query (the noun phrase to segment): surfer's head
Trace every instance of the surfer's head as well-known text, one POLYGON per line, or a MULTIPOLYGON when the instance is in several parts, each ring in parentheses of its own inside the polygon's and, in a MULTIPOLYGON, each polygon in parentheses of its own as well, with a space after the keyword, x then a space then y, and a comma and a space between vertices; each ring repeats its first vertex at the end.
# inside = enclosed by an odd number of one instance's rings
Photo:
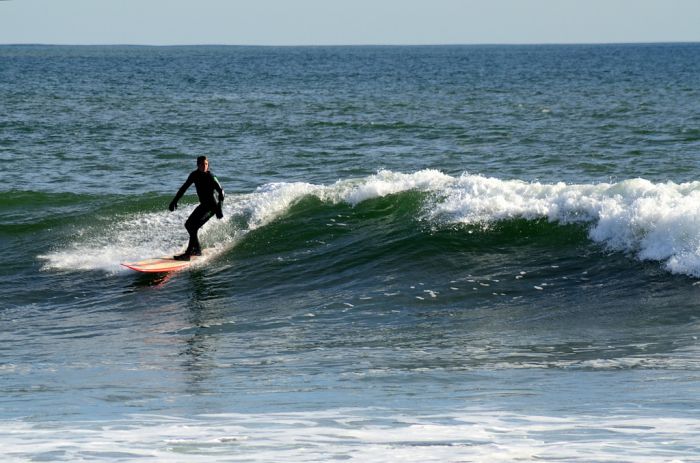
POLYGON ((209 164, 208 160, 206 156, 199 156, 197 159, 197 166, 199 170, 203 172, 207 172, 208 170, 209 164))

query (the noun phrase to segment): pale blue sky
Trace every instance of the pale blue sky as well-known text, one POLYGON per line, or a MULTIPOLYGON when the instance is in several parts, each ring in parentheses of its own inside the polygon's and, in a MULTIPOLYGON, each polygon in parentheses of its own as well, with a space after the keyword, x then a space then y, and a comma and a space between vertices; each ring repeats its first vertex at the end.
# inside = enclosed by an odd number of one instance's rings
POLYGON ((0 43, 103 44, 148 44, 161 45, 184 44, 301 45, 372 44, 586 43, 700 41, 700 0, 351 0, 9 0, 0 2, 0 43))

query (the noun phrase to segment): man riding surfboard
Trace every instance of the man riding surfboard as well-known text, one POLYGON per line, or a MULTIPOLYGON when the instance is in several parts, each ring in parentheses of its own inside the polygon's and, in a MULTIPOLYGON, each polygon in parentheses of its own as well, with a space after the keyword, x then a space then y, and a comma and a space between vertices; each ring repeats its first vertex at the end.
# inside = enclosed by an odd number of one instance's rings
POLYGON ((191 256, 201 256, 202 252, 200 243, 197 235, 200 228, 214 215, 219 219, 223 218, 222 205, 224 198, 224 191, 218 180, 209 169, 209 162, 206 156, 198 156, 197 161, 197 169, 190 173, 186 181, 180 188, 168 207, 171 212, 177 209, 177 202, 194 182, 199 200, 199 204, 190 215, 185 223, 185 227, 189 234, 189 242, 186 251, 173 257, 177 260, 190 260, 191 256), (218 192, 218 202, 215 196, 214 192, 218 192))

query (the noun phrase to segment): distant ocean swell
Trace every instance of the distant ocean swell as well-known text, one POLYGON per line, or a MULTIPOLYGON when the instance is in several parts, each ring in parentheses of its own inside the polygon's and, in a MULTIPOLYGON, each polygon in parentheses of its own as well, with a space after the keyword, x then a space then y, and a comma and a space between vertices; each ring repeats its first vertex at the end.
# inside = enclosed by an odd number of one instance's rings
MULTIPOLYGON (((487 235, 494 227, 514 221, 547 222, 560 229, 562 233, 570 233, 572 224, 584 228, 589 239, 608 251, 621 252, 641 261, 657 261, 670 273, 700 277, 700 182, 679 183, 655 183, 642 179, 632 179, 614 183, 580 184, 526 182, 518 180, 506 180, 465 173, 456 177, 434 170, 423 170, 412 173, 381 171, 365 178, 344 180, 326 186, 300 182, 266 184, 251 193, 230 197, 225 204, 225 221, 211 220, 202 233, 203 241, 223 253, 237 244, 250 232, 267 226, 298 208, 306 199, 313 198, 319 203, 304 208, 306 226, 322 228, 328 224, 321 207, 346 207, 350 214, 360 205, 383 198, 394 197, 397 201, 382 214, 396 213, 392 208, 403 206, 410 212, 413 223, 431 230, 461 230, 465 233, 479 232, 487 235)), ((128 196, 129 206, 110 217, 96 217, 71 238, 67 246, 40 255, 44 270, 69 268, 117 270, 120 261, 176 252, 182 246, 185 236, 182 224, 191 209, 184 204, 174 215, 157 209, 159 202, 168 202, 163 198, 150 197, 143 200, 146 211, 137 211, 140 199, 128 196)), ((50 203, 52 207, 71 212, 74 205, 64 195, 50 203)), ((29 193, 2 193, 3 204, 22 201, 29 193)), ((331 219, 335 226, 344 226, 341 220, 331 219)))

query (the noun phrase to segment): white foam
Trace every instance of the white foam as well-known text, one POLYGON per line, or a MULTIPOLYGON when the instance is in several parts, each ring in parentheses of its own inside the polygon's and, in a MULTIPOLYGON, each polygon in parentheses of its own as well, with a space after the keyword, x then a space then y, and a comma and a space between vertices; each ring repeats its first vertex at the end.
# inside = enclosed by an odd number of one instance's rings
POLYGON ((38 257, 44 261, 44 269, 72 269, 85 270, 102 269, 108 271, 118 271, 120 262, 138 260, 155 256, 172 254, 182 246, 182 236, 179 241, 177 231, 182 230, 181 235, 186 233, 182 225, 186 217, 184 209, 172 215, 153 213, 140 214, 129 217, 118 217, 112 224, 105 228, 86 228, 78 231, 70 243, 61 243, 61 248, 38 257))
POLYGON ((700 276, 700 182, 678 184, 671 182, 656 184, 643 179, 634 179, 612 184, 544 184, 537 182, 510 181, 465 174, 450 183, 446 183, 441 196, 429 210, 430 219, 443 222, 487 225, 499 220, 521 218, 530 220, 543 219, 564 224, 575 223, 590 223, 590 238, 612 250, 631 253, 641 260, 661 261, 670 272, 700 276))
MULTIPOLYGON (((187 243, 188 237, 184 224, 195 205, 182 206, 176 211, 171 213, 167 211, 137 214, 124 217, 117 217, 111 225, 90 227, 78 231, 71 242, 61 248, 39 256, 44 261, 43 270, 104 270, 110 272, 124 271, 120 263, 126 261, 134 261, 151 257, 172 255, 183 251, 187 243)), ((264 185, 252 194, 230 197, 224 204, 224 220, 211 219, 199 232, 200 241, 210 250, 207 258, 211 258, 229 248, 249 231, 265 225, 289 209, 292 204, 302 197, 312 194, 319 188, 303 183, 277 184, 264 185), (240 229, 230 221, 232 217, 247 217, 247 225, 240 229)))
MULTIPOLYGON (((421 218, 436 226, 460 224, 477 224, 486 229, 497 221, 518 218, 529 220, 543 219, 563 224, 578 223, 589 224, 590 238, 612 250, 630 253, 639 259, 659 261, 671 272, 700 277, 700 182, 677 184, 672 182, 653 183, 643 179, 633 179, 615 183, 581 184, 526 182, 518 180, 506 180, 466 174, 455 178, 435 170, 423 170, 410 174, 398 173, 384 170, 362 179, 341 180, 331 185, 315 185, 303 182, 270 184, 262 186, 250 194, 229 198, 225 206, 225 214, 229 220, 211 220, 201 232, 202 242, 219 243, 220 249, 225 249, 250 230, 262 227, 279 217, 298 201, 307 196, 314 196, 323 201, 355 205, 371 199, 412 190, 428 193, 421 218), (245 225, 232 225, 244 218, 245 225)), ((61 249, 42 255, 46 268, 115 269, 120 261, 175 253, 183 248, 187 238, 183 223, 193 206, 182 208, 175 213, 159 212, 116 218, 114 224, 106 229, 85 231, 61 249)))
POLYGON ((347 181, 337 182, 333 187, 325 189, 324 197, 346 202, 355 205, 367 200, 399 193, 411 190, 426 191, 439 191, 452 182, 453 178, 436 170, 424 170, 411 174, 396 173, 384 170, 359 182, 347 181))
POLYGON ((657 412, 652 416, 626 414, 539 416, 492 410, 468 410, 433 416, 411 416, 378 409, 341 409, 312 412, 257 414, 230 414, 202 415, 187 419, 174 417, 137 415, 114 421, 43 423, 20 421, 0 422, 0 442, 3 448, 3 461, 13 462, 48 458, 64 461, 135 459, 148 461, 191 462, 241 461, 262 462, 284 461, 289 462, 343 460, 357 462, 422 462, 469 461, 492 462, 529 461, 631 461, 641 462, 676 461, 694 461, 700 450, 700 422, 697 418, 666 416, 657 412))

